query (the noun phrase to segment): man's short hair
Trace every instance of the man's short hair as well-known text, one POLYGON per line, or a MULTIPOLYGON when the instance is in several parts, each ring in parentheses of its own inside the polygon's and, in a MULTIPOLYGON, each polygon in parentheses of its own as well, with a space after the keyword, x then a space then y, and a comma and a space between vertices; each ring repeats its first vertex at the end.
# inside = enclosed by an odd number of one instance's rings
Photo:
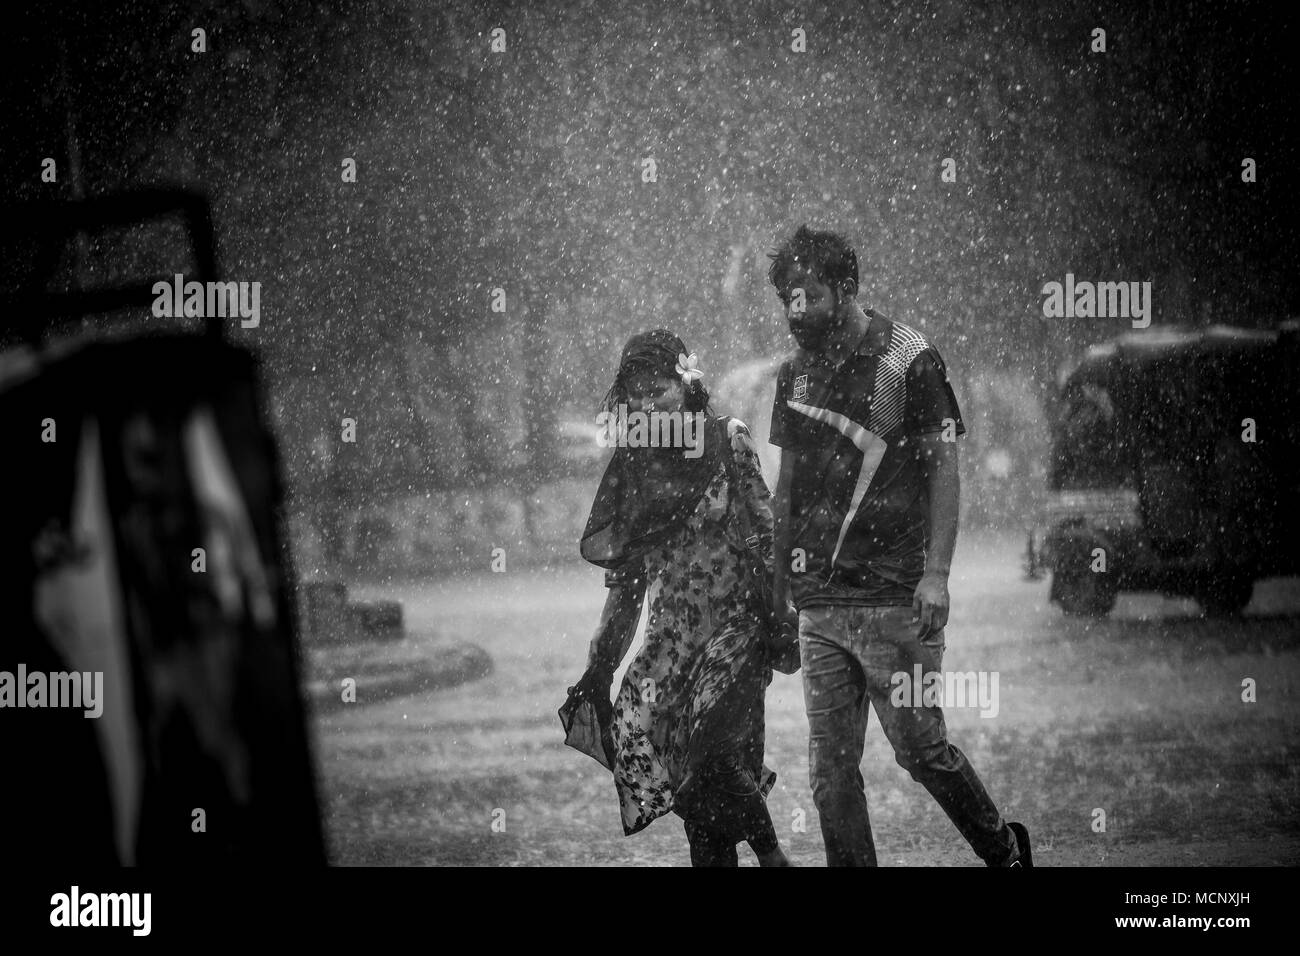
POLYGON ((850 243, 842 235, 829 231, 812 230, 805 224, 798 227, 794 234, 781 242, 769 256, 771 263, 768 274, 770 282, 779 289, 788 272, 797 267, 806 269, 820 282, 832 288, 841 289, 850 283, 849 296, 856 295, 859 287, 859 276, 857 256, 850 243))

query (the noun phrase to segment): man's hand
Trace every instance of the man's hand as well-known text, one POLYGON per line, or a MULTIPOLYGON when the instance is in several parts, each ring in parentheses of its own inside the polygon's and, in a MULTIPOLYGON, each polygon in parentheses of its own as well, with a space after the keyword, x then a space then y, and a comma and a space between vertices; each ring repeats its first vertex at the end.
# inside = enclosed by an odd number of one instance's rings
POLYGON ((787 600, 783 606, 773 607, 773 628, 765 634, 765 642, 769 666, 783 673, 792 674, 799 669, 799 615, 793 604, 787 600))
POLYGON ((926 633, 930 633, 945 627, 949 616, 950 603, 947 576, 939 572, 926 571, 923 575, 914 593, 913 606, 915 616, 914 620, 923 626, 926 633))
POLYGON ((797 628, 798 613, 793 604, 791 599, 788 579, 778 573, 774 578, 772 592, 772 605, 771 610, 774 620, 783 623, 792 621, 797 628))

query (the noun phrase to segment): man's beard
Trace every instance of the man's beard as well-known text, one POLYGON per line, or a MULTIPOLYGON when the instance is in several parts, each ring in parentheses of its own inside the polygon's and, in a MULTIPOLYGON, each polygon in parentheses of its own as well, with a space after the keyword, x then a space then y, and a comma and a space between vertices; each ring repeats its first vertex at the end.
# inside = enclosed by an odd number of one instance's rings
POLYGON ((632 447, 628 449, 633 455, 635 460, 646 463, 653 462, 664 464, 676 463, 686 458, 686 447, 670 445, 632 447))
POLYGON ((818 351, 826 339, 825 331, 805 328, 797 331, 792 329, 791 334, 800 348, 811 351, 818 351))
POLYGON ((805 326, 796 331, 793 327, 790 331, 796 342, 801 348, 810 351, 821 351, 834 333, 838 331, 843 321, 833 317, 814 326, 805 326))

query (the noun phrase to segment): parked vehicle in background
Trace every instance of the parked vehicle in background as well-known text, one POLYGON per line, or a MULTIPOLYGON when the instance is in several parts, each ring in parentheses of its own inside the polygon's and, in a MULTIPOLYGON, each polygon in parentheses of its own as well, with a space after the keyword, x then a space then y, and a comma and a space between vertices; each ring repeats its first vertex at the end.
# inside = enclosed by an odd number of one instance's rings
POLYGON ((1068 614, 1101 615, 1110 611, 1121 591, 1149 590, 1196 597, 1209 614, 1237 613, 1249 603, 1256 579, 1300 572, 1297 543, 1300 476, 1295 467, 1300 411, 1297 375, 1297 324, 1292 322, 1275 331, 1216 326, 1193 330, 1174 328, 1127 333, 1090 349, 1058 377, 1059 411, 1052 430, 1045 534, 1039 558, 1053 573, 1050 595, 1068 614))

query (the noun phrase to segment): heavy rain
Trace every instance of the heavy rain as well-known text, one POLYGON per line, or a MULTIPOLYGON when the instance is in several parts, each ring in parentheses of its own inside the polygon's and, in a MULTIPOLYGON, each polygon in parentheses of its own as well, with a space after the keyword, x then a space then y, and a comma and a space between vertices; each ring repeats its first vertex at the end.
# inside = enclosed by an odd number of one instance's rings
MULTIPOLYGON (((1028 859, 1024 822, 1038 867, 1298 864, 1298 785, 1297 312, 1292 34, 1264 5, 973 2, 784 4, 763 0, 534 4, 479 0, 109 2, 15 16, 20 61, 1 112, 5 216, 0 380, 8 504, 6 616, 20 622, 0 667, 0 725, 35 767, 54 746, 84 748, 96 785, 73 806, 40 789, 7 793, 4 825, 57 844, 57 814, 89 814, 64 851, 114 865, 260 859, 277 832, 287 853, 340 866, 618 866, 737 862, 961 867, 1028 859), (781 848, 745 824, 715 847, 725 813, 695 776, 715 772, 687 732, 712 705, 701 663, 744 584, 747 532, 719 530, 726 557, 681 585, 665 546, 619 539, 648 582, 580 547, 621 449, 605 439, 609 396, 641 395, 625 345, 656 328, 676 335, 657 369, 675 395, 707 388, 710 413, 745 423, 728 443, 760 478, 756 534, 792 588, 803 667, 761 667, 759 757, 776 781, 741 772, 781 848), (945 670, 893 703, 860 689, 861 728, 809 749, 825 649, 864 688, 893 610, 929 614, 945 670), (935 767, 897 715, 937 714, 946 740, 988 793, 978 808, 954 808, 935 767), (58 721, 23 673, 101 675, 103 717, 58 721), (616 754, 569 741, 558 714, 580 686, 616 754), (631 615, 630 645, 600 686, 592 674, 600 630, 631 615), (941 458, 960 488, 950 572, 944 558, 941 458), (818 373, 850 353, 870 374, 818 399, 818 373), (845 340, 843 355, 791 336, 805 308, 845 340), (685 586, 704 614, 671 618, 667 593, 685 586), (788 262, 779 255, 805 223, 820 238, 788 262), (871 810, 866 837, 852 824, 855 786, 871 810), (833 285, 845 247, 855 254, 855 282, 833 285), (834 286, 829 312, 803 297, 834 286)), ((721 464, 691 487, 691 464, 665 488, 692 487, 701 510, 672 512, 681 547, 706 547, 721 464)), ((663 458, 629 451, 630 475, 658 475, 663 458)), ((924 625, 897 640, 931 650, 924 625)))

